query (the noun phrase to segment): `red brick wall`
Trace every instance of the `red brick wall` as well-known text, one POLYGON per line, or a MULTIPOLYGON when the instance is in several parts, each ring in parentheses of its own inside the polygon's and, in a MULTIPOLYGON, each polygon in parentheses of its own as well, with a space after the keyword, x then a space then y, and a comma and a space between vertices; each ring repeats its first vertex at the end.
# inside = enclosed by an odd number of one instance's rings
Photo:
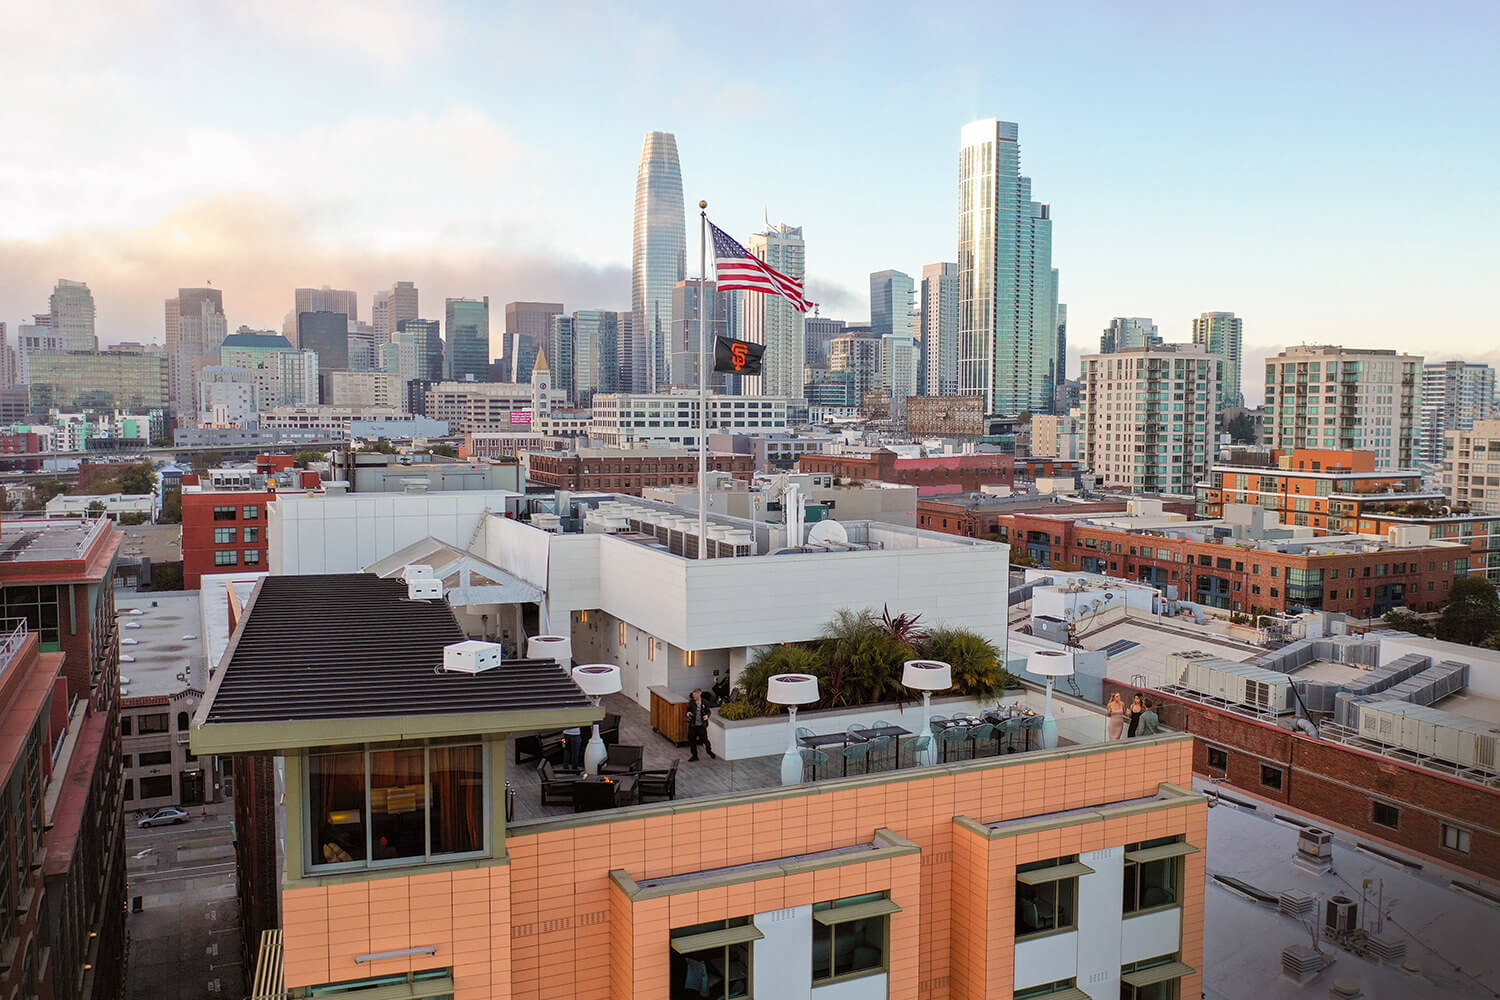
POLYGON ((268 550, 266 505, 275 494, 262 491, 228 491, 213 493, 184 493, 182 497, 182 539, 184 588, 190 590, 200 589, 202 575, 227 572, 265 570, 268 550), (215 528, 237 528, 235 543, 215 544, 215 528), (214 521, 214 508, 218 506, 234 506, 235 520, 214 521), (237 552, 236 563, 230 566, 218 566, 215 553, 220 550, 237 552), (258 530, 258 541, 246 543, 244 530, 252 526, 258 530), (258 518, 246 519, 242 512, 246 506, 258 507, 258 518), (247 563, 243 553, 248 550, 259 552, 258 563, 247 563))

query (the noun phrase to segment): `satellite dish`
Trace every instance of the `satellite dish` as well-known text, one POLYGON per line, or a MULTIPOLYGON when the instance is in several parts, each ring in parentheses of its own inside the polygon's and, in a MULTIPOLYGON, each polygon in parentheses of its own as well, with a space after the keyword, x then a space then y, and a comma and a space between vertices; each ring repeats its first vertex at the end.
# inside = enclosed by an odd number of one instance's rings
POLYGON ((1106 600, 1112 600, 1114 596, 1113 591, 1106 591, 1104 596, 1106 600))
POLYGON ((842 524, 833 520, 824 520, 814 524, 807 535, 807 544, 840 545, 848 545, 847 533, 842 524))

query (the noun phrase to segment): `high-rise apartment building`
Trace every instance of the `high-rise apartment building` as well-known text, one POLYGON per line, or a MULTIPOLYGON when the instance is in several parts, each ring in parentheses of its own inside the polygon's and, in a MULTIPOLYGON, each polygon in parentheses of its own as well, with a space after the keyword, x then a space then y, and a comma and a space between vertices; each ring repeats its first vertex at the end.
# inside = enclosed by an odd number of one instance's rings
POLYGON ((50 325, 55 334, 61 338, 64 351, 96 351, 98 347, 95 325, 96 312, 94 299, 86 283, 64 279, 59 279, 50 297, 49 305, 50 325))
MULTIPOLYGON (((1067 304, 1059 303, 1057 309, 1057 340, 1056 381, 1059 386, 1067 381, 1066 377, 1067 365, 1066 361, 1067 341, 1067 304)), ((1055 407, 1059 413, 1063 412, 1063 407, 1055 407)), ((1054 269, 1054 279, 1058 270, 1054 269)))
POLYGON ((890 392, 893 408, 897 413, 904 412, 905 399, 919 394, 918 378, 919 344, 910 334, 887 334, 880 337, 880 373, 878 387, 890 392))
POLYGON ((1266 444, 1278 449, 1309 448, 1374 451, 1377 469, 1410 468, 1416 457, 1424 359, 1390 350, 1357 350, 1325 345, 1292 347, 1265 361, 1266 444))
POLYGON ((1195 484, 1207 475, 1214 456, 1221 396, 1220 381, 1224 360, 1196 343, 1133 348, 1081 358, 1083 462, 1099 476, 1101 484, 1139 492, 1193 495, 1195 484))
POLYGON ((830 341, 830 352, 829 367, 832 372, 852 372, 853 381, 852 390, 854 395, 851 405, 859 405, 866 394, 879 386, 881 366, 881 339, 865 334, 847 333, 830 341))
POLYGON ((488 381, 490 361, 489 326, 489 300, 487 295, 481 299, 450 298, 446 300, 445 344, 447 376, 455 381, 488 381))
POLYGON ((845 329, 845 322, 840 320, 815 316, 804 317, 804 358, 806 367, 825 369, 829 366, 829 350, 832 339, 842 334, 845 329))
POLYGON ((552 317, 552 331, 544 351, 539 354, 539 358, 544 355, 548 363, 553 388, 565 394, 569 401, 575 401, 575 364, 574 347, 575 343, 573 317, 569 315, 560 315, 552 317))
POLYGON ((633 321, 628 362, 631 391, 654 391, 667 382, 667 344, 673 329, 672 299, 677 283, 686 277, 686 253, 683 192, 678 151, 673 133, 652 131, 645 136, 637 175, 632 266, 632 303, 633 321))
POLYGON ((445 350, 438 321, 422 319, 403 319, 397 325, 395 337, 398 345, 398 369, 406 380, 438 381, 442 379, 445 360, 445 350))
POLYGON ((1055 379, 1056 327, 1053 311, 1050 206, 1031 200, 1031 180, 1019 173, 1018 125, 986 118, 964 126, 961 133, 958 261, 959 293, 959 393, 984 395, 986 412, 1011 414, 1050 410, 1055 379))
MULTIPOLYGON (((794 308, 788 300, 778 295, 751 293, 742 297, 742 339, 765 346, 762 375, 743 377, 741 391, 746 394, 801 398, 804 380, 805 339, 803 327, 804 314, 794 308)), ((778 224, 750 237, 745 249, 788 277, 805 279, 805 244, 801 228, 778 224)))
POLYGON ((197 374, 205 366, 217 363, 220 347, 228 332, 221 291, 211 287, 198 288, 179 288, 177 297, 165 302, 165 334, 168 362, 171 406, 176 413, 190 420, 198 410, 195 394, 197 374))
POLYGON ((618 337, 623 314, 611 311, 581 310, 571 314, 573 382, 572 387, 574 401, 580 406, 588 406, 595 393, 610 393, 619 391, 618 337))
POLYGON ((920 311, 922 322, 922 349, 925 360, 925 375, 924 394, 931 396, 949 396, 958 394, 958 265, 952 261, 924 265, 920 290, 920 311))
POLYGON ((1100 354, 1108 354, 1130 349, 1159 347, 1164 343, 1157 326, 1149 317, 1114 317, 1105 329, 1100 337, 1100 354))
POLYGON ((913 323, 912 300, 914 285, 912 278, 900 271, 888 269, 870 273, 870 306, 871 326, 874 333, 880 336, 891 334, 916 336, 917 332, 913 323))
MULTIPOLYGON (((671 386, 675 388, 697 388, 700 362, 699 324, 702 319, 709 352, 718 336, 734 337, 734 321, 741 296, 736 291, 718 292, 716 282, 697 279, 687 279, 678 283, 674 293, 673 307, 674 325, 669 343, 671 386), (707 313, 700 317, 706 295, 707 313)), ((709 387, 711 391, 723 391, 726 375, 712 372, 712 357, 709 361, 709 387)))
POLYGON ((1487 365, 1457 361, 1426 363, 1423 368, 1423 383, 1419 448, 1420 462, 1434 465, 1444 460, 1443 448, 1446 431, 1470 429, 1477 421, 1490 419, 1497 411, 1495 369, 1487 365))
POLYGON ((1491 455, 1500 454, 1500 419, 1482 419, 1465 429, 1450 429, 1445 432, 1444 449, 1439 477, 1444 492, 1454 507, 1475 514, 1500 514, 1500 463, 1491 465, 1491 455))
POLYGON ((1224 358, 1224 406, 1242 407, 1244 402, 1241 377, 1242 371, 1242 319, 1231 312, 1204 312, 1193 320, 1192 342, 1204 345, 1210 353, 1214 353, 1224 358))

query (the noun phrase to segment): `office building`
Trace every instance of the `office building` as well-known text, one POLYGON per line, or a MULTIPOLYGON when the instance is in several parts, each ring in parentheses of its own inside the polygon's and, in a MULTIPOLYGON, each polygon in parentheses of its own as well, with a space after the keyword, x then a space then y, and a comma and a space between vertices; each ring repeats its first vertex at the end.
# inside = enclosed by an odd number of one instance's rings
POLYGON ((1423 358, 1390 350, 1360 350, 1331 346, 1296 346, 1265 360, 1265 401, 1270 414, 1265 444, 1282 451, 1298 448, 1374 451, 1377 469, 1406 469, 1414 466, 1419 427, 1423 369, 1423 358))
MULTIPOLYGON (((622 446, 644 441, 696 447, 698 443, 699 397, 694 390, 679 390, 671 393, 645 394, 599 394, 594 397, 590 436, 600 443, 611 446, 622 446)), ((781 397, 709 395, 708 426, 709 432, 756 433, 784 432, 788 426, 787 400, 781 397)))
POLYGON ((450 298, 446 300, 445 343, 445 376, 455 380, 488 381, 490 358, 489 327, 489 300, 487 295, 481 300, 450 298))
POLYGON ((350 370, 350 342, 347 316, 342 313, 321 311, 297 314, 298 343, 302 349, 312 351, 317 355, 319 372, 319 402, 329 402, 329 377, 332 370, 350 370))
POLYGON ((670 387, 675 388, 696 388, 699 383, 700 357, 700 318, 704 327, 709 357, 708 385, 711 391, 725 391, 726 374, 712 372, 712 350, 717 337, 734 338, 738 306, 742 297, 737 291, 718 292, 715 281, 704 282, 698 279, 687 279, 678 283, 674 290, 673 305, 674 324, 668 344, 670 356, 670 387), (706 285, 707 315, 700 316, 706 285))
POLYGON ((533 370, 533 384, 503 383, 477 383, 445 381, 434 384, 426 390, 425 417, 448 423, 453 433, 485 432, 501 428, 529 428, 534 410, 564 405, 566 396, 551 387, 546 377, 548 373, 539 358, 538 366, 533 370), (541 382, 540 392, 535 388, 541 382))
POLYGON ((548 336, 537 337, 527 333, 508 332, 503 335, 502 344, 502 356, 500 360, 500 377, 496 380, 519 383, 529 383, 541 344, 547 340, 548 336))
POLYGON ((553 316, 551 336, 544 354, 549 362, 549 371, 553 386, 564 393, 571 402, 575 400, 575 387, 574 372, 575 366, 574 349, 575 343, 573 318, 568 315, 553 316))
POLYGON ((619 362, 619 342, 621 313, 596 310, 579 310, 571 314, 572 382, 573 401, 580 406, 588 406, 595 393, 618 391, 620 383, 619 362))
POLYGON ((1243 341, 1243 320, 1231 312, 1206 312, 1193 319, 1192 341, 1205 345, 1209 352, 1224 358, 1224 406, 1244 407, 1242 381, 1243 341))
POLYGON ((371 325, 376 332, 378 346, 391 342, 402 321, 419 318, 419 293, 414 283, 407 281, 398 281, 390 289, 376 292, 374 296, 371 325))
POLYGON ((804 321, 805 365, 809 368, 826 369, 829 365, 829 352, 832 339, 843 334, 845 321, 816 316, 806 316, 804 321))
POLYGON ((1418 457, 1423 464, 1435 466, 1444 461, 1443 448, 1447 430, 1469 430, 1477 421, 1491 419, 1497 412, 1494 368, 1488 365, 1458 361, 1426 363, 1423 367, 1423 388, 1421 402, 1421 426, 1418 457))
POLYGON ((550 336, 552 317, 560 315, 564 312, 564 305, 560 303, 513 301, 506 304, 504 308, 504 333, 509 334, 523 334, 531 337, 539 343, 543 342, 550 336))
POLYGON ((1011 414, 1049 410, 1052 404, 1056 353, 1056 325, 1053 313, 1050 206, 1031 200, 1031 180, 1019 173, 1018 125, 985 118, 962 128, 959 173, 959 393, 983 395, 988 413, 1011 414))
POLYGON ((854 406, 868 393, 880 386, 881 339, 864 334, 846 333, 830 341, 829 369, 833 372, 848 372, 852 374, 854 406))
POLYGON ((421 319, 404 319, 398 324, 394 342, 398 345, 397 356, 397 370, 405 380, 440 381, 443 376, 445 351, 438 321, 421 319))
POLYGON ((267 505, 281 495, 319 490, 321 485, 319 473, 293 468, 292 455, 260 455, 254 468, 218 468, 203 474, 184 474, 182 488, 182 545, 184 590, 199 590, 206 575, 247 570, 257 572, 266 570, 267 534, 267 505))
POLYGON ((0 997, 114 1000, 125 990, 127 895, 125 877, 123 809, 131 792, 121 788, 119 626, 116 616, 113 577, 123 534, 107 519, 40 522, 8 519, 3 529, 9 558, 0 564, 0 617, 4 617, 6 638, 0 645, 0 910, 0 997))
MULTIPOLYGON (((1058 386, 1064 384, 1067 380, 1066 376, 1067 368, 1066 358, 1067 342, 1067 307, 1065 303, 1059 303, 1057 309, 1057 336, 1058 340, 1056 370, 1056 378, 1058 386)), ((1055 405, 1055 409, 1060 413, 1066 412, 1066 408, 1060 405, 1055 405)), ((1057 277, 1057 269, 1054 269, 1054 281, 1057 277)))
POLYGON ((177 297, 165 301, 165 337, 172 409, 181 417, 191 418, 198 411, 194 395, 198 370, 205 366, 217 363, 220 347, 228 332, 221 291, 215 288, 179 288, 177 297))
POLYGON ((257 390, 257 408, 287 405, 302 406, 317 403, 319 396, 319 369, 317 351, 294 348, 285 336, 269 332, 253 332, 242 326, 239 331, 226 337, 220 347, 220 364, 248 370, 251 374, 257 390))
MULTIPOLYGON (((805 357, 804 314, 794 308, 789 301, 778 295, 748 293, 741 298, 741 339, 765 345, 762 376, 743 376, 741 390, 745 394, 802 398, 805 357)), ((801 228, 778 224, 751 236, 745 246, 748 251, 782 273, 806 281, 805 246, 801 228)))
POLYGON ((987 486, 1014 484, 1015 456, 993 453, 905 458, 886 448, 878 448, 868 453, 808 454, 799 459, 798 470, 804 473, 828 475, 838 479, 883 482, 916 487, 926 493, 940 484, 943 489, 972 491, 987 486))
POLYGON ((17 384, 24 386, 30 382, 30 356, 37 354, 57 354, 66 352, 63 338, 52 329, 50 314, 37 314, 31 324, 23 324, 18 327, 17 346, 17 384))
POLYGON ((917 332, 912 312, 914 285, 912 278, 902 272, 890 269, 871 273, 869 277, 870 289, 870 324, 873 332, 879 337, 888 334, 916 336, 917 332))
POLYGON ((1198 344, 1132 348, 1081 358, 1083 463, 1097 474, 1102 485, 1123 487, 1137 492, 1192 494, 1196 483, 1206 477, 1215 453, 1223 360, 1198 344))
MULTIPOLYGON (((1157 326, 1149 317, 1114 317, 1101 335, 1100 344, 1100 354, 1108 354, 1130 349, 1159 347, 1164 343, 1157 326)), ((1197 324, 1195 320, 1195 335, 1197 330, 1197 324)))
POLYGON ((55 335, 61 338, 64 351, 96 351, 98 347, 95 325, 95 301, 86 283, 64 279, 59 279, 50 297, 49 307, 50 325, 55 335))
POLYGON ((7 323, 0 321, 0 388, 13 386, 17 384, 18 372, 18 358, 16 350, 9 342, 7 323))
POLYGON ((686 251, 683 192, 677 146, 673 133, 652 131, 645 136, 637 173, 632 263, 632 335, 628 342, 632 350, 624 365, 629 383, 618 386, 626 391, 656 391, 667 384, 667 344, 675 327, 672 314, 674 289, 686 276, 686 251))
POLYGON ((860 403, 854 394, 855 373, 851 371, 829 371, 810 369, 804 384, 804 396, 810 407, 835 413, 839 415, 852 415, 860 403))
POLYGON ((887 334, 880 337, 880 373, 878 387, 890 393, 896 413, 904 413, 905 399, 918 394, 919 344, 910 334, 887 334))
POLYGON ((925 361, 923 394, 931 396, 952 396, 958 394, 958 269, 957 263, 941 262, 924 266, 920 290, 920 312, 922 320, 922 350, 925 361))
POLYGON ((210 365, 200 370, 198 378, 197 395, 200 406, 197 422, 201 425, 253 426, 257 414, 263 403, 257 388, 255 374, 249 370, 232 366, 210 365))
POLYGON ((332 312, 344 314, 350 324, 358 323, 357 291, 334 289, 326 285, 320 288, 298 288, 294 290, 294 306, 291 314, 298 318, 304 313, 332 312))
POLYGON ((974 396, 926 396, 912 396, 906 401, 905 420, 906 431, 912 438, 958 438, 979 437, 986 433, 982 400, 974 396))
MULTIPOLYGON (((371 422, 390 425, 386 436, 404 437, 441 436, 447 433, 447 424, 439 422, 412 422, 410 414, 398 408, 370 406, 335 406, 330 403, 304 406, 283 406, 264 410, 260 417, 261 427, 268 430, 301 431, 317 434, 316 440, 347 439, 354 435, 354 425, 361 422, 371 422), (402 424, 407 425, 400 430, 395 426, 402 424)), ((295 435, 275 440, 299 440, 295 435)))
POLYGON ((399 410, 405 405, 404 384, 398 372, 335 371, 330 373, 330 403, 336 406, 373 406, 399 410))
MULTIPOLYGON (((578 447, 565 450, 528 450, 521 457, 528 481, 560 489, 589 492, 605 491, 639 496, 647 489, 675 484, 698 484, 697 448, 654 448, 646 450, 626 447, 578 447)), ((755 460, 750 454, 723 454, 711 452, 707 457, 707 470, 749 480, 755 474, 755 460)))
MULTIPOLYGON (((166 355, 106 351, 32 355, 28 359, 30 405, 33 413, 44 414, 51 410, 124 410, 136 412, 166 408, 168 404, 168 360, 166 355)), ((188 389, 188 399, 194 398, 194 390, 188 389)))

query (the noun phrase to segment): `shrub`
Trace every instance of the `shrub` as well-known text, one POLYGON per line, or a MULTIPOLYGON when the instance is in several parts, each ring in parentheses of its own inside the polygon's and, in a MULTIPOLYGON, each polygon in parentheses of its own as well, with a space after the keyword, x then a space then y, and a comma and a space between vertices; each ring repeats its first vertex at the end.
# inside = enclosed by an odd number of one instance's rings
POLYGON ((821 658, 812 650, 798 644, 784 644, 761 648, 747 665, 735 686, 730 700, 721 707, 721 718, 747 718, 776 715, 782 707, 766 702, 767 682, 771 676, 786 673, 812 674, 819 677, 821 690, 823 666, 821 658), (737 704, 744 707, 730 709, 737 704))
POLYGON ((1006 670, 995 645, 977 633, 965 629, 940 627, 930 631, 921 646, 922 657, 947 662, 951 665, 955 693, 986 700, 998 697, 1006 688, 1019 685, 1019 680, 1006 670))

